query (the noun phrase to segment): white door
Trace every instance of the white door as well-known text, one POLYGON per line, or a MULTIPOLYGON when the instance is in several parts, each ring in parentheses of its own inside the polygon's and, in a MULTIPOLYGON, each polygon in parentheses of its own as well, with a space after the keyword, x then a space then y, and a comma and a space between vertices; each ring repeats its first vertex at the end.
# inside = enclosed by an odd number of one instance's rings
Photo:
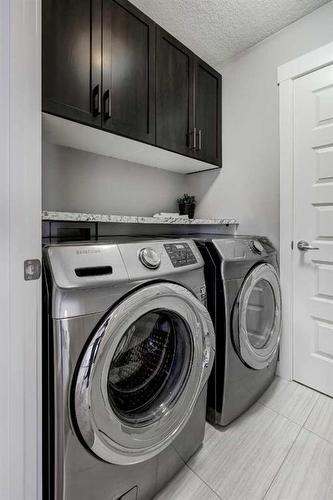
POLYGON ((294 167, 294 201, 295 205, 294 240, 294 379, 333 397, 333 66, 329 66, 314 72, 295 81, 294 106, 294 167))

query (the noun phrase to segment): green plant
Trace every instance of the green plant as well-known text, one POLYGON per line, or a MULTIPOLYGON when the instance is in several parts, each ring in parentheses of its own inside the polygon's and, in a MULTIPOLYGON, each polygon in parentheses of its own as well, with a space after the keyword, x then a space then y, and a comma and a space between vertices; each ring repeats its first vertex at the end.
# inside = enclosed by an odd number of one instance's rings
POLYGON ((177 203, 180 204, 195 204, 196 202, 195 196, 193 195, 189 195, 186 193, 181 197, 177 198, 177 203))

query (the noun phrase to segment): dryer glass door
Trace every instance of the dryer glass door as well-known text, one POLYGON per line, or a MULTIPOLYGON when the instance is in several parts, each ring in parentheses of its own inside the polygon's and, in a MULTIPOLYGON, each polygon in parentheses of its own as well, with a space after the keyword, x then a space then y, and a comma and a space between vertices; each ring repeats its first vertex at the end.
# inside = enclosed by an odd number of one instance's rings
POLYGON ((126 465, 143 461, 157 454, 170 444, 186 423, 210 372, 215 352, 215 340, 213 328, 208 312, 201 302, 187 289, 171 283, 157 283, 140 288, 111 310, 96 329, 81 359, 73 385, 74 419, 86 446, 99 457, 111 463, 126 465))
POLYGON ((278 276, 273 266, 265 263, 257 266, 249 273, 242 286, 234 313, 234 335, 241 358, 251 367, 257 369, 261 369, 267 367, 275 357, 279 345, 281 326, 281 296, 278 276))
POLYGON ((264 348, 269 342, 274 332, 273 326, 274 327, 276 304, 276 300, 273 288, 269 281, 265 279, 260 279, 252 289, 249 295, 246 313, 246 329, 249 341, 253 348, 259 350, 264 348))

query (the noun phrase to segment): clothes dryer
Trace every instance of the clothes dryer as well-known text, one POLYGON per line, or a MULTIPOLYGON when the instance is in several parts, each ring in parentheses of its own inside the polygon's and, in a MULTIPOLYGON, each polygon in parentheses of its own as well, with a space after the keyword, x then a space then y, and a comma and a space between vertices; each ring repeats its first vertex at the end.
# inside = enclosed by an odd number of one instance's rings
POLYGON ((224 426, 240 415, 258 399, 271 383, 275 374, 279 349, 281 326, 281 296, 278 269, 277 251, 268 239, 263 237, 243 236, 236 237, 212 235, 196 237, 195 240, 205 260, 205 273, 207 288, 208 309, 212 318, 216 334, 216 357, 208 388, 208 405, 207 416, 212 423, 224 426))

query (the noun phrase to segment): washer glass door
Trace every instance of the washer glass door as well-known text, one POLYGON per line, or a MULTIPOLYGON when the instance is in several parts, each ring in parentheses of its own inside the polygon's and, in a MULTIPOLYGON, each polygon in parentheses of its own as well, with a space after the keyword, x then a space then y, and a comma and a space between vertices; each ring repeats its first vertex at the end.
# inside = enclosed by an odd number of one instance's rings
POLYGON ((249 273, 242 286, 234 313, 234 320, 233 331, 236 345, 242 359, 251 367, 257 369, 266 368, 275 357, 279 345, 281 326, 281 297, 279 279, 276 271, 272 265, 265 263, 257 266, 249 273))
POLYGON ((73 383, 74 415, 81 437, 92 452, 104 460, 117 464, 128 464, 140 462, 154 456, 168 446, 185 425, 210 372, 215 352, 215 340, 213 328, 208 312, 201 302, 187 289, 171 283, 159 283, 145 286, 129 296, 112 310, 96 329, 77 369, 77 376, 73 383))
POLYGON ((193 340, 187 324, 178 314, 170 310, 162 309, 156 309, 145 314, 135 321, 126 331, 117 347, 110 364, 107 381, 108 396, 111 407, 121 420, 133 425, 146 425, 158 420, 166 410, 170 410, 176 402, 186 383, 193 357, 193 340))

